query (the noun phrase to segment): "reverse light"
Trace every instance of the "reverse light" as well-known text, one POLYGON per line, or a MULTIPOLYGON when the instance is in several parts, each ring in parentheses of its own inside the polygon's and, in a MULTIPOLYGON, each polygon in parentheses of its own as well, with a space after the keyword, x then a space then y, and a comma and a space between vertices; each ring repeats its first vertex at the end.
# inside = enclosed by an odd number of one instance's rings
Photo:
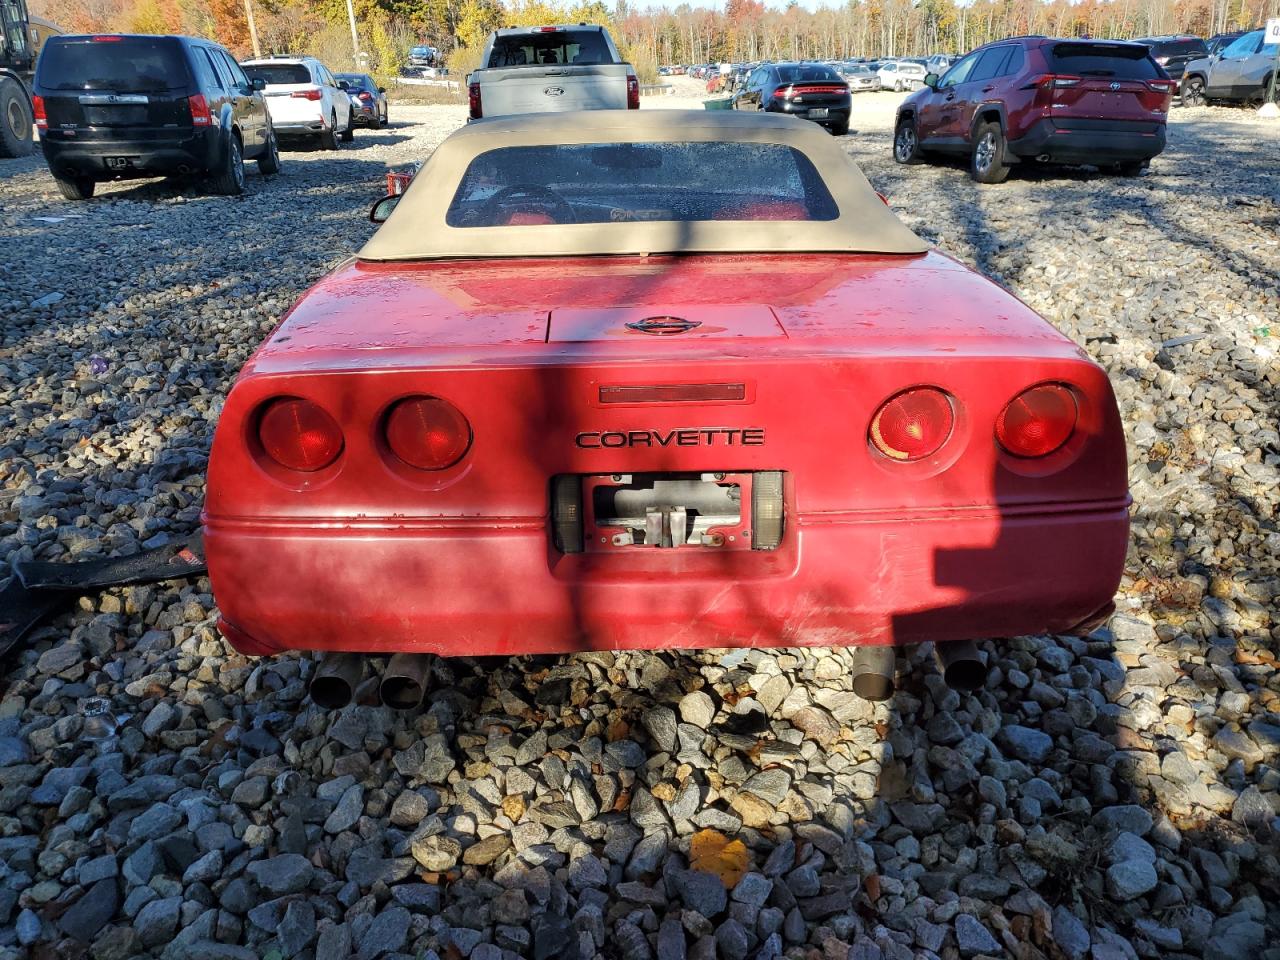
POLYGON ((44 98, 39 95, 33 95, 32 99, 33 117, 36 128, 40 131, 47 131, 48 125, 44 98))
POLYGON ((386 417, 384 428, 385 440, 392 453, 406 464, 421 470, 442 470, 454 465, 467 453, 472 437, 470 425, 465 417, 456 407, 442 399, 422 396, 403 399, 394 405, 386 417))
POLYGON ((483 115, 482 94, 479 82, 473 82, 468 85, 469 109, 469 115, 471 119, 481 119, 483 115))
POLYGON ((1046 456, 1062 447, 1074 433, 1078 414, 1076 400, 1071 390, 1060 384, 1046 383, 1029 388, 1014 398, 997 417, 995 428, 996 440, 1005 451, 1017 457, 1034 458, 1046 456))
POLYGON ((317 89, 304 90, 294 91, 290 93, 291 98, 301 99, 305 99, 309 101, 318 101, 322 99, 323 95, 321 90, 317 89))
POLYGON ((872 444, 881 453, 895 461, 906 462, 921 460, 937 452, 951 435, 954 423, 954 410, 950 397, 940 389, 929 387, 919 387, 904 391, 887 400, 877 411, 871 423, 869 435, 872 444))
POLYGON ((201 94, 194 94, 187 97, 192 124, 196 126, 209 126, 212 122, 212 114, 206 98, 201 94))
POLYGON ((269 458, 287 469, 304 472, 314 472, 331 464, 339 455, 343 447, 342 431, 334 419, 317 404, 300 398, 281 398, 268 402, 258 420, 258 438, 263 450, 269 458))
POLYGON ((639 109, 640 105, 640 97, 638 76, 632 75, 628 75, 627 80, 627 109, 639 109))

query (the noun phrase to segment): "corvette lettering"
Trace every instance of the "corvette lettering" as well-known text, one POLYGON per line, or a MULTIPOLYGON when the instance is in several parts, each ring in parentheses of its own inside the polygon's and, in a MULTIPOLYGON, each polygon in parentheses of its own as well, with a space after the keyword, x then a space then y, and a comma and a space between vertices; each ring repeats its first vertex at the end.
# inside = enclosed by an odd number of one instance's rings
POLYGON ((759 446, 765 444, 765 428, 679 428, 666 431, 656 430, 621 431, 593 431, 579 433, 575 438, 575 445, 584 449, 638 447, 745 446, 759 446))

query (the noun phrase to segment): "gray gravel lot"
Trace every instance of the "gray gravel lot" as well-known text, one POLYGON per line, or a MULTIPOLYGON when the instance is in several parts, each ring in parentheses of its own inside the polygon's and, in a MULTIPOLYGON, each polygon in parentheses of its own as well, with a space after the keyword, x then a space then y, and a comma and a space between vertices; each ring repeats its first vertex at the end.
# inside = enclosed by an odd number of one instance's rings
MULTIPOLYGON (((595 655, 483 665, 453 661, 427 709, 406 718, 369 705, 326 714, 304 697, 309 661, 241 659, 216 635, 209 583, 134 587, 84 599, 7 663, 0 699, 0 960, 19 957, 170 958, 402 957, 815 958, 1280 958, 1280 675, 1277 388, 1280 384, 1280 126, 1228 108, 1175 109, 1168 151, 1134 181, 1087 172, 1019 171, 1002 187, 978 187, 959 166, 896 167, 889 154, 894 95, 859 95, 847 147, 910 227, 1013 289, 1109 369, 1130 437, 1135 533, 1117 618, 1090 639, 1023 637, 988 646, 995 667, 987 687, 972 697, 946 690, 925 649, 900 660, 903 688, 889 704, 870 706, 853 695, 842 649, 595 655), (91 696, 108 697, 119 729, 107 741, 90 741, 81 708, 91 696)), ((110 186, 88 205, 61 201, 38 158, 0 163, 0 230, 8 240, 0 284, 0 585, 16 560, 133 549, 191 532, 200 512, 205 458, 222 400, 240 366, 295 296, 364 240, 386 168, 421 158, 463 120, 463 107, 393 107, 394 124, 337 153, 285 152, 283 174, 230 201, 166 182, 110 186)))

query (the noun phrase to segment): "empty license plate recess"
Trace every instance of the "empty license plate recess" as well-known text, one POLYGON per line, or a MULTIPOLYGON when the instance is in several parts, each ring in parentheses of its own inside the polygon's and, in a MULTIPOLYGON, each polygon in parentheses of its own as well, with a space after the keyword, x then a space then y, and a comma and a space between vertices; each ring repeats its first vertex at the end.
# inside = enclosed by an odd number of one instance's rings
POLYGON ((645 473, 556 477, 553 483, 553 529, 557 548, 566 553, 651 549, 771 550, 781 543, 783 519, 782 472, 773 471, 709 473, 645 473))

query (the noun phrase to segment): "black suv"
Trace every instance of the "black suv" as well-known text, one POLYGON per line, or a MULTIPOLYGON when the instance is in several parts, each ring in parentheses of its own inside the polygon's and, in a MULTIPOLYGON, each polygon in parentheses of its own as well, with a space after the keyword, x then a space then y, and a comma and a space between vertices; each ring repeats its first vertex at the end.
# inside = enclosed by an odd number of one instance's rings
POLYGON ((63 196, 72 200, 92 197, 97 181, 191 174, 205 176, 215 193, 234 195, 244 191, 244 159, 256 159, 263 175, 276 174, 280 165, 277 142, 258 82, 251 82, 225 48, 206 40, 181 36, 99 35, 50 37, 38 60, 34 86, 36 121, 45 158, 63 196))
POLYGON ((1159 36, 1139 39, 1133 42, 1147 45, 1155 62, 1161 66, 1169 77, 1174 80, 1180 80, 1188 62, 1208 56, 1208 47, 1203 39, 1193 36, 1159 36))

